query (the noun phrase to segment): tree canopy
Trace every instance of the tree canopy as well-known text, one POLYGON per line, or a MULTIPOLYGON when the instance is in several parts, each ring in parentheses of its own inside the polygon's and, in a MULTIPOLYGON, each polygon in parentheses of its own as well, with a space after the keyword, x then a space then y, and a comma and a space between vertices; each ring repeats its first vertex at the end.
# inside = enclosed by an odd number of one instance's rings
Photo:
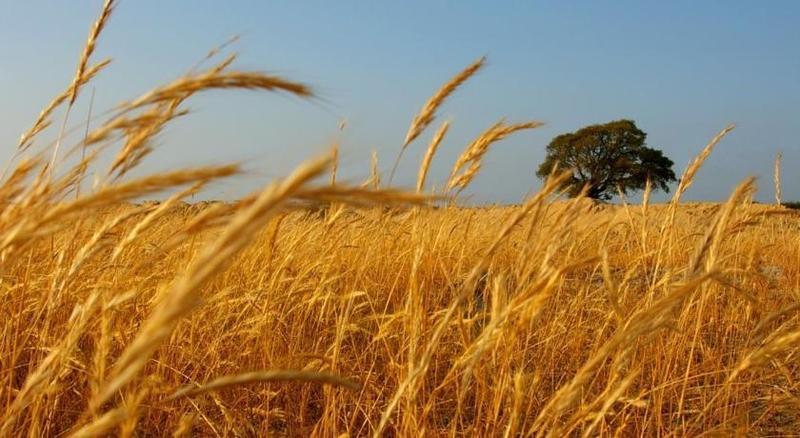
POLYGON ((562 134, 554 138, 547 147, 547 156, 537 170, 537 176, 544 178, 551 174, 553 169, 572 170, 572 176, 565 181, 564 186, 570 196, 577 196, 586 185, 588 197, 601 200, 609 200, 616 194, 618 189, 624 194, 645 188, 647 180, 651 180, 652 188, 669 192, 669 183, 677 180, 672 169, 674 163, 659 150, 646 146, 646 133, 642 131, 630 120, 618 120, 603 124, 587 126, 573 133, 562 134))

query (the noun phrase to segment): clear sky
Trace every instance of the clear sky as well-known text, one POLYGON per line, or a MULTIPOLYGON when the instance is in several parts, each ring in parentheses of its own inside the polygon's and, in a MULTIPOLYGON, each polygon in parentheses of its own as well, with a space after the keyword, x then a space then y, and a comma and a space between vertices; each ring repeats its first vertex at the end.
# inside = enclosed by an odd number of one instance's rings
MULTIPOLYGON (((484 53, 490 65, 465 85, 441 110, 440 118, 454 122, 431 168, 431 182, 442 185, 457 155, 475 135, 503 116, 512 121, 539 119, 548 125, 495 144, 486 157, 483 170, 466 193, 479 202, 516 202, 540 184, 533 175, 551 137, 586 125, 631 117, 648 135, 648 144, 664 150, 675 162, 677 175, 714 134, 732 121, 739 125, 716 149, 687 195, 687 200, 723 200, 737 183, 749 175, 760 176, 759 200, 772 200, 772 162, 778 149, 784 153, 784 199, 800 199, 800 139, 800 1, 517 1, 495 2, 449 1, 188 1, 122 0, 100 40, 95 60, 111 56, 115 61, 96 82, 96 108, 107 108, 176 77, 233 34, 240 34, 238 67, 272 72, 313 85, 324 99, 316 104, 284 96, 240 91, 213 93, 189 102, 194 113, 159 136, 159 150, 143 166, 150 172, 178 166, 243 161, 250 172, 245 177, 215 186, 213 196, 231 198, 246 193, 337 141, 341 142, 343 177, 356 183, 368 175, 371 150, 377 150, 381 168, 388 173, 413 115, 442 82, 484 53), (348 119, 347 129, 340 133, 336 127, 341 119, 348 119)), ((45 104, 70 81, 89 28, 100 9, 101 0, 20 1, 0 0, 0 137, 5 158, 45 104)), ((395 182, 411 186, 431 130, 409 148, 395 182)), ((89 93, 84 93, 75 113, 85 113, 89 93)))

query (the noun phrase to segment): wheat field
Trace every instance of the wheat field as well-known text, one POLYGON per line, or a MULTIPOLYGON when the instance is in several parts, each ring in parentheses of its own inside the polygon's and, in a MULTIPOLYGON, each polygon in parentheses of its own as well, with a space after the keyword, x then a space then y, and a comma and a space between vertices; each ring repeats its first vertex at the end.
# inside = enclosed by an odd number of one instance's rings
POLYGON ((2 341, 0 345, 0 436, 689 436, 710 435, 787 436, 800 434, 799 300, 800 214, 780 206, 754 203, 755 180, 742 181, 721 204, 681 202, 702 164, 733 127, 723 129, 686 169, 669 203, 650 204, 648 189, 641 203, 608 205, 560 196, 562 174, 555 171, 539 191, 515 207, 461 207, 459 194, 473 179, 489 146, 518 131, 539 127, 539 122, 495 123, 463 150, 443 190, 426 187, 427 170, 450 125, 436 123, 437 108, 485 63, 482 57, 437 90, 412 121, 394 166, 407 148, 426 148, 415 189, 393 188, 374 158, 370 179, 356 185, 337 181, 337 149, 310 160, 253 194, 235 202, 186 202, 217 180, 241 173, 239 165, 194 168, 134 177, 130 173, 152 152, 154 138, 175 118, 188 116, 183 104, 196 94, 215 89, 250 89, 314 99, 314 88, 285 78, 235 69, 235 57, 220 46, 183 76, 97 115, 91 130, 67 118, 85 87, 110 61, 92 59, 96 43, 116 5, 108 0, 90 33, 72 83, 46 107, 22 137, 0 183, 0 281, 2 341))

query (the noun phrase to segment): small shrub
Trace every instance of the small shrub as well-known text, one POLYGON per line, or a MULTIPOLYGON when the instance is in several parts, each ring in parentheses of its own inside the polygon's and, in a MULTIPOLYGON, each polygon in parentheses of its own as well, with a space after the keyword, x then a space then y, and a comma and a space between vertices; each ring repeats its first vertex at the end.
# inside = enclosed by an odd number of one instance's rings
POLYGON ((794 209, 800 209, 800 201, 790 201, 788 202, 783 202, 781 205, 787 208, 794 209))

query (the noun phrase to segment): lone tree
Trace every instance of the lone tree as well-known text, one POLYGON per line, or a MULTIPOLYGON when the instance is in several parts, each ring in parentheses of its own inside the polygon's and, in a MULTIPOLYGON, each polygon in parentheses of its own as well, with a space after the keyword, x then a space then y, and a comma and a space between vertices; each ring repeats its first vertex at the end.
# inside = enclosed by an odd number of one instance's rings
POLYGON ((618 187, 625 195, 629 191, 645 189, 647 179, 650 179, 653 188, 669 191, 668 183, 676 180, 672 167, 674 163, 659 150, 648 147, 645 143, 646 133, 637 128, 632 120, 617 120, 605 124, 587 126, 573 133, 563 134, 553 139, 547 147, 547 156, 536 173, 541 179, 551 174, 554 167, 565 170, 572 169, 572 176, 563 184, 571 197, 577 196, 587 185, 587 196, 594 199, 609 200, 617 193, 618 187))

